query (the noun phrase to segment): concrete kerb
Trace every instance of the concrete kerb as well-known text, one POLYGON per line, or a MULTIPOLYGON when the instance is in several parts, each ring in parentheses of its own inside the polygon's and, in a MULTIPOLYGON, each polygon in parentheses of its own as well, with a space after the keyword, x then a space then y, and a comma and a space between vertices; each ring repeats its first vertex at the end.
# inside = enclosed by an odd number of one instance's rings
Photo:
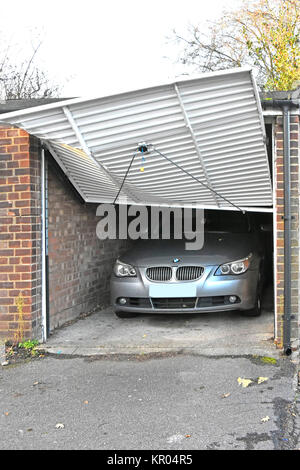
POLYGON ((122 346, 118 347, 115 345, 110 348, 104 347, 93 347, 55 346, 46 347, 41 345, 36 348, 41 354, 64 358, 76 358, 80 357, 87 358, 113 358, 143 357, 145 358, 181 355, 197 355, 211 357, 215 357, 228 356, 232 357, 251 356, 271 356, 279 360, 283 353, 279 350, 272 349, 272 350, 260 348, 242 349, 240 347, 234 348, 218 348, 214 347, 210 348, 188 347, 126 347, 122 346))
POLYGON ((5 342, 0 340, 0 362, 1 366, 6 366, 8 363, 6 359, 6 353, 5 346, 5 342))

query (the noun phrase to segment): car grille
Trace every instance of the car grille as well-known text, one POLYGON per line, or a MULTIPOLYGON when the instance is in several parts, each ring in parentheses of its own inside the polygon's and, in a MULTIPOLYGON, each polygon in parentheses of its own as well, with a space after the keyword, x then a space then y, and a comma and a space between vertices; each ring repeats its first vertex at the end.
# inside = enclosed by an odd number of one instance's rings
POLYGON ((226 302, 226 297, 222 296, 216 296, 212 297, 199 297, 197 303, 197 308, 213 307, 214 306, 224 305, 226 302))
MULTIPOLYGON (((181 266, 177 268, 173 267, 176 271, 176 279, 179 281, 190 281, 199 279, 202 275, 204 271, 204 268, 199 266, 181 266)), ((172 267, 167 267, 161 266, 163 267, 155 267, 147 268, 146 275, 149 280, 156 281, 160 281, 164 282, 172 280, 172 267)))
POLYGON ((126 306, 146 308, 151 308, 152 306, 149 298, 127 298, 127 302, 126 306))
MULTIPOLYGON (((229 296, 214 296, 212 297, 199 297, 197 303, 196 307, 199 308, 211 307, 216 306, 227 305, 232 304, 229 300, 229 296)), ((236 297, 236 301, 233 303, 240 303, 241 299, 237 296, 236 297)))
POLYGON ((195 266, 183 266, 177 268, 176 275, 177 280, 182 281, 199 279, 203 273, 204 269, 203 267, 195 266))
POLYGON ((181 308, 179 309, 190 308, 195 308, 196 298, 152 298, 153 307, 157 309, 176 309, 181 308))
POLYGON ((172 275, 172 269, 169 267, 150 267, 152 268, 147 268, 146 273, 146 275, 149 280, 158 281, 168 281, 171 279, 172 275))
MULTIPOLYGON (((213 297, 185 298, 156 298, 152 297, 151 300, 149 297, 145 298, 126 298, 126 304, 124 305, 119 303, 119 298, 117 301, 118 304, 127 307, 152 309, 152 307, 155 309, 163 309, 167 310, 178 309, 196 309, 203 308, 226 305, 230 304, 229 300, 229 296, 215 296, 213 297)), ((238 296, 235 303, 240 303, 240 299, 238 296)))
MULTIPOLYGON (((229 300, 229 296, 216 296, 212 297, 186 298, 151 298, 152 303, 154 309, 166 309, 170 310, 175 309, 194 309, 203 308, 226 305, 230 304, 229 300)), ((238 296, 235 303, 240 303, 240 299, 238 296)))

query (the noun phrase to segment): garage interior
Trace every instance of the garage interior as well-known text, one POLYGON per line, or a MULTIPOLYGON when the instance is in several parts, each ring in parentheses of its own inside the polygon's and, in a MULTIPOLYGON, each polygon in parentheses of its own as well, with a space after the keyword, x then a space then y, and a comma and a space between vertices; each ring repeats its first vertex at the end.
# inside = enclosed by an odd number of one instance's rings
MULTIPOLYGON (((274 125, 269 121, 265 127, 267 152, 265 156, 262 128, 263 124, 256 88, 250 71, 242 69, 237 72, 217 73, 205 78, 203 86, 200 124, 203 143, 202 159, 206 159, 204 167, 213 169, 208 173, 199 168, 199 154, 193 150, 195 135, 191 135, 190 122, 194 122, 193 111, 187 112, 188 104, 187 97, 197 92, 183 87, 199 87, 199 83, 183 82, 178 95, 165 98, 166 89, 154 89, 157 106, 140 112, 148 112, 148 131, 131 129, 133 135, 128 137, 128 126, 132 126, 125 101, 132 105, 132 94, 121 95, 124 111, 121 124, 119 116, 104 116, 108 111, 99 108, 101 100, 76 100, 43 106, 30 110, 2 115, 3 120, 25 129, 40 141, 45 171, 45 265, 47 274, 44 278, 46 298, 43 325, 44 340, 59 327, 79 317, 95 312, 105 315, 109 302, 109 278, 114 261, 135 242, 128 240, 98 240, 95 229, 98 221, 96 210, 99 203, 114 202, 137 146, 142 142, 155 142, 154 146, 164 152, 163 156, 146 157, 145 172, 140 173, 141 161, 139 154, 132 166, 130 174, 118 199, 119 204, 144 204, 176 207, 176 193, 182 194, 181 204, 192 204, 200 195, 199 206, 207 211, 218 211, 220 217, 228 218, 230 211, 230 203, 252 214, 258 225, 273 227, 273 199, 271 181, 274 171, 274 125), (103 124, 117 119, 117 141, 109 148, 109 143, 99 145, 100 136, 107 143, 112 131, 103 130, 103 124), (189 176, 164 159, 164 154, 181 163, 185 170, 207 185, 191 183, 189 176), (187 165, 182 155, 183 145, 187 150, 187 165), (227 147, 232 150, 233 160, 228 159, 227 147), (210 152, 209 147, 214 141, 218 147, 210 152), (214 193, 210 189, 211 180, 217 189, 214 193), (207 111, 207 103, 211 103, 211 110, 207 111), (253 167, 253 159, 260 155, 253 167), (149 179, 141 181, 141 174, 149 179), (210 154, 214 153, 216 164, 210 154), (221 178, 225 171, 226 179, 221 178)), ((268 273, 263 302, 271 316, 267 315, 268 340, 270 340, 270 320, 274 338, 274 257, 274 231, 268 230, 263 232, 268 241, 267 246, 268 273)), ((154 318, 150 320, 157 324, 168 320, 154 318)), ((258 326, 261 320, 250 319, 249 331, 256 320, 258 326)), ((109 98, 110 106, 118 97, 109 98)), ((198 146, 202 146, 198 132, 198 146)), ((186 321, 174 318, 174 322, 186 321)), ((150 96, 153 90, 146 90, 150 96)), ((224 313, 222 321, 227 321, 224 313)), ((131 325, 126 321, 127 328, 131 325)))

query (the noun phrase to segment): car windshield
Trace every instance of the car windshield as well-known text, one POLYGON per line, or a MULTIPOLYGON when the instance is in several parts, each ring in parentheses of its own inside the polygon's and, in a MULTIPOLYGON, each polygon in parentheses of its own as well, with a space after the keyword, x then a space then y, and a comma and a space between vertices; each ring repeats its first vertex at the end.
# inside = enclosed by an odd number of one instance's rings
POLYGON ((205 216, 205 232, 218 232, 241 233, 246 233, 250 231, 250 227, 249 220, 248 216, 240 212, 224 211, 206 211, 205 216))
MULTIPOLYGON (((252 222, 250 227, 250 216, 241 212, 237 211, 211 210, 204 210, 204 232, 217 232, 240 233, 246 233, 253 229, 252 222)), ((158 225, 153 225, 150 216, 148 220, 148 224, 140 226, 137 228, 142 233, 146 233, 150 238, 150 233, 156 233, 157 238, 162 239, 163 226, 166 230, 166 225, 163 221, 161 216, 160 216, 158 225)), ((198 222, 198 226, 197 227, 195 211, 192 216, 192 223, 188 230, 185 225, 185 221, 182 221, 182 239, 190 239, 190 235, 203 230, 203 225, 198 222)), ((170 234, 170 239, 174 239, 174 226, 175 224, 173 214, 171 214, 169 222, 170 234)), ((128 216, 128 225, 136 218, 131 216, 128 216)))

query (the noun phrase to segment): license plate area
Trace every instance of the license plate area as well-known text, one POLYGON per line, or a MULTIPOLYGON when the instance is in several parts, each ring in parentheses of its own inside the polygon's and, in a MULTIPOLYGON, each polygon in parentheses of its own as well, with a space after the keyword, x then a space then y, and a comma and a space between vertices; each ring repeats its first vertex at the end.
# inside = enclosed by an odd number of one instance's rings
POLYGON ((193 283, 178 283, 174 284, 165 284, 149 285, 149 297, 160 298, 177 298, 175 297, 187 298, 196 297, 196 285, 193 283))

